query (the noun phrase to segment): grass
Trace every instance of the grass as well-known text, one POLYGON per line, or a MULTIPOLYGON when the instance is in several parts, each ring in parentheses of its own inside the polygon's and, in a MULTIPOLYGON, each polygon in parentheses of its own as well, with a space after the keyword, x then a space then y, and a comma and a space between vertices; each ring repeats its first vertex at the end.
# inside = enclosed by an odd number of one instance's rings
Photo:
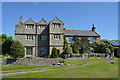
MULTIPOLYGON (((82 65, 77 65, 74 67, 70 68, 66 68, 66 70, 64 67, 66 66, 62 66, 64 68, 61 68, 58 66, 55 67, 57 70, 46 71, 40 72, 32 72, 28 73, 16 74, 11 75, 3 76, 3 78, 117 78, 118 76, 118 65, 117 63, 119 62, 115 61, 116 64, 111 64, 107 62, 110 61, 115 60, 113 59, 104 59, 107 61, 99 62, 101 60, 105 60, 103 59, 67 59, 63 61, 65 61, 65 63, 73 64, 83 62, 97 61, 93 63, 88 65, 80 66, 82 65)), ((52 68, 54 69, 54 67, 52 68)))
POLYGON ((64 62, 70 64, 80 63, 85 62, 97 61, 108 60, 117 60, 117 58, 113 59, 109 59, 101 58, 89 58, 87 59, 64 59, 64 62))
MULTIPOLYGON (((112 59, 103 59, 99 58, 101 59, 91 58, 89 59, 66 59, 62 60, 66 63, 64 64, 72 64, 79 63, 88 62, 95 61, 108 60, 114 60, 112 59)), ((30 69, 39 68, 48 67, 52 67, 50 66, 3 66, 5 67, 0 67, 1 68, 3 68, 0 70, 4 71, 11 70, 15 70, 26 69, 30 69)))
POLYGON ((27 69, 28 69, 41 68, 46 67, 50 67, 48 66, 4 66, 3 68, 2 66, 2 71, 14 70, 27 69))

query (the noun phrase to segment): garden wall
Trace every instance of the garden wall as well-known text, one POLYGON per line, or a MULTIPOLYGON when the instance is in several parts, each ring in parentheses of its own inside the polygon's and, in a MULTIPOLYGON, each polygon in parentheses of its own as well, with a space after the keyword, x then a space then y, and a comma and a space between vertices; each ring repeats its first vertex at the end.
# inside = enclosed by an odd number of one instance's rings
POLYGON ((47 65, 50 65, 59 63, 62 59, 60 58, 50 58, 38 59, 34 58, 36 59, 26 58, 23 58, 19 59, 15 60, 17 59, 2 59, 2 66, 16 66, 25 65, 36 66, 40 66, 45 65, 43 66, 47 65))

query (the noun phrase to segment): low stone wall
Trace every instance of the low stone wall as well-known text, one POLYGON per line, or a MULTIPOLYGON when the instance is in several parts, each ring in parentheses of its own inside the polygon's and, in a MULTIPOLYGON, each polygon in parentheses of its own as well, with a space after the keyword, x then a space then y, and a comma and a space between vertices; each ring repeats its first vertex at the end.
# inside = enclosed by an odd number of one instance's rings
POLYGON ((39 59, 34 58, 36 59, 26 58, 22 58, 20 59, 16 59, 18 60, 12 59, 2 59, 2 66, 16 66, 25 65, 36 66, 40 66, 45 65, 43 66, 47 65, 50 65, 59 63, 62 59, 60 58, 47 58, 41 59, 37 58, 39 59))

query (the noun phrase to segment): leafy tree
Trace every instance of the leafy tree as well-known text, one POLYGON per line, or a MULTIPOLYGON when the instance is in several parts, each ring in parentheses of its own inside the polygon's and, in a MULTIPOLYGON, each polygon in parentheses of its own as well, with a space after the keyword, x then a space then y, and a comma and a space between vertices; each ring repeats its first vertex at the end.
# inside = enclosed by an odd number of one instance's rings
POLYGON ((20 41, 14 40, 10 48, 10 56, 16 59, 17 58, 21 58, 25 56, 25 50, 23 45, 21 44, 23 43, 18 42, 20 41))
POLYGON ((105 46, 109 48, 111 53, 115 52, 114 51, 114 48, 109 41, 104 39, 105 40, 100 40, 107 45, 105 46))
POLYGON ((83 51, 83 53, 89 53, 90 51, 90 46, 91 46, 88 39, 86 38, 88 37, 83 37, 79 42, 79 44, 81 47, 83 51))
POLYGON ((111 53, 110 49, 109 48, 105 48, 105 53, 111 53))
POLYGON ((70 46, 72 46, 72 50, 74 54, 75 53, 78 54, 79 52, 78 48, 78 44, 74 43, 70 46))
POLYGON ((101 40, 102 43, 98 44, 96 44, 95 51, 95 52, 100 53, 113 53, 114 49, 114 48, 108 40, 101 40))
POLYGON ((73 39, 74 43, 71 45, 73 53, 74 53, 78 54, 79 52, 78 45, 79 47, 79 40, 77 36, 76 35, 73 39))
POLYGON ((64 44, 63 48, 64 50, 68 47, 68 43, 66 39, 64 39, 64 44))
POLYGON ((107 47, 106 46, 104 43, 99 43, 101 44, 96 44, 95 51, 97 53, 105 53, 107 47))
POLYGON ((66 30, 68 28, 63 28, 63 30, 66 30))
POLYGON ((65 47, 64 53, 67 54, 72 54, 72 51, 69 46, 66 48, 65 47))
POLYGON ((9 56, 9 51, 13 41, 13 38, 12 37, 8 37, 6 34, 2 34, 1 36, 0 34, 0 39, 2 42, 0 42, 0 47, 1 45, 0 50, 4 56, 5 55, 8 54, 9 56), (2 39, 3 40, 1 40, 1 39, 2 39))
POLYGON ((57 49, 54 47, 53 47, 51 55, 51 58, 58 58, 59 57, 58 54, 57 49))

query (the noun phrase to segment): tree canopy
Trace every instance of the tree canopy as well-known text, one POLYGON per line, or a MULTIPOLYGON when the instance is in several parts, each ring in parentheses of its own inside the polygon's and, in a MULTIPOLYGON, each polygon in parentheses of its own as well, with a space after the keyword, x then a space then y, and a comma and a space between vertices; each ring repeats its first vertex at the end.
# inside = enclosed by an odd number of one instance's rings
POLYGON ((25 56, 25 50, 23 45, 21 44, 23 43, 18 42, 20 41, 14 40, 10 48, 10 56, 14 58, 21 58, 25 56))
POLYGON ((10 37, 5 34, 1 34, 3 35, 0 35, 0 39, 3 39, 1 41, 3 42, 0 42, 0 47, 1 45, 0 50, 0 52, 1 50, 3 55, 9 54, 7 55, 9 55, 10 46, 11 46, 13 42, 13 39, 10 35, 10 37))

